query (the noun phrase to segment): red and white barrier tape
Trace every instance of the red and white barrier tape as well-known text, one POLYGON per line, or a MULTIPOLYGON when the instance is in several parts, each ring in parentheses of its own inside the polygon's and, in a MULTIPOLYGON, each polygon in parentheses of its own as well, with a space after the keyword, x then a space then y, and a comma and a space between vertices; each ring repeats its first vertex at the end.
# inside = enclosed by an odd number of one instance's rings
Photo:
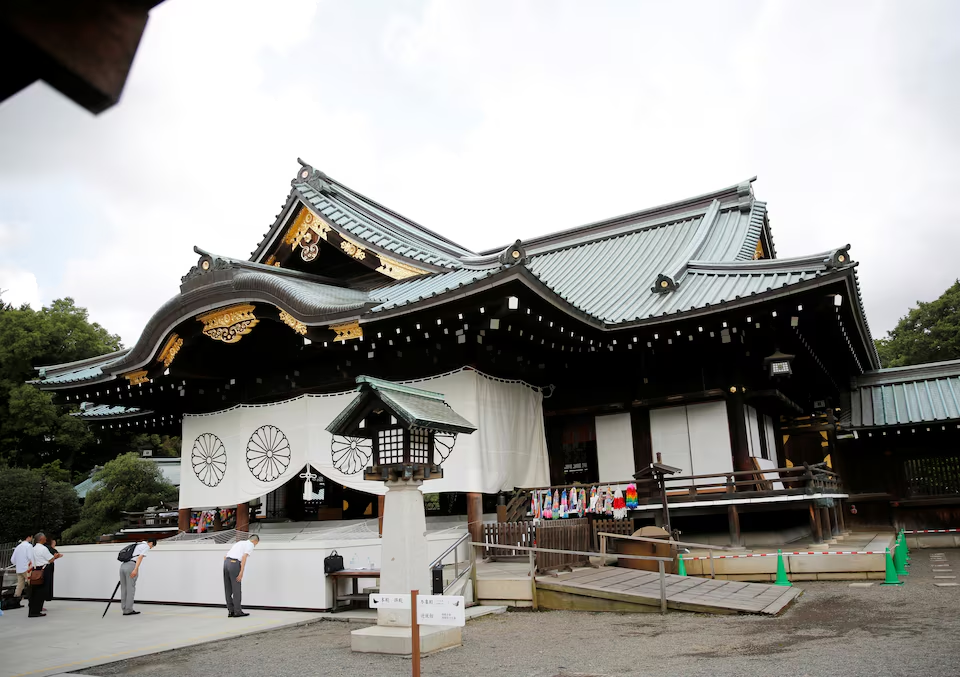
POLYGON ((939 533, 955 533, 960 532, 960 529, 953 528, 955 529, 940 529, 918 530, 905 530, 904 533, 909 534, 939 533))
MULTIPOLYGON (((833 555, 885 555, 887 551, 792 551, 794 552, 770 553, 759 553, 732 555, 716 555, 711 559, 730 559, 743 558, 766 557, 776 557, 780 554, 787 556, 833 555)), ((683 556, 684 561, 703 560, 708 560, 712 557, 706 556, 683 556)), ((892 555, 896 548, 896 543, 889 550, 892 555)))

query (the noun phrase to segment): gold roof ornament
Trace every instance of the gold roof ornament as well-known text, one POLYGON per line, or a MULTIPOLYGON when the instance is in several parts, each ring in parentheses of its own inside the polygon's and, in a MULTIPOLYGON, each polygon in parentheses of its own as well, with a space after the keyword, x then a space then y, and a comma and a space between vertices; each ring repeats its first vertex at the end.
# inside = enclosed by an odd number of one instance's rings
POLYGON ((203 333, 212 339, 221 341, 225 343, 236 343, 245 335, 250 333, 259 322, 254 314, 255 306, 248 304, 238 304, 196 317, 197 321, 203 323, 203 333))
POLYGON ((137 370, 139 371, 128 372, 122 376, 127 379, 130 385, 137 385, 148 381, 148 370, 137 370))
POLYGON ((350 339, 359 338, 363 336, 363 332, 358 320, 354 320, 350 322, 334 325, 330 325, 328 328, 336 333, 335 342, 340 341, 344 342, 350 339))
POLYGON ((173 333, 166 342, 157 359, 158 362, 162 362, 165 367, 169 368, 182 346, 184 342, 183 338, 179 337, 176 333, 173 333))
POLYGON ((282 322, 291 328, 300 335, 306 335, 307 331, 306 325, 282 309, 278 308, 279 312, 279 317, 282 322))

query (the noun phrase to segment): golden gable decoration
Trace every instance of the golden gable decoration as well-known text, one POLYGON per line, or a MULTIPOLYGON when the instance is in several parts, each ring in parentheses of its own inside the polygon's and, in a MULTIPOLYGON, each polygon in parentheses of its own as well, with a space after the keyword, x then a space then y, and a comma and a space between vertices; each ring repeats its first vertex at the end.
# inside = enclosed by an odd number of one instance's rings
POLYGON ((165 367, 169 368, 182 346, 184 342, 183 338, 179 337, 176 333, 173 333, 166 342, 157 359, 158 362, 162 362, 165 367))
POLYGON ((228 343, 236 343, 245 335, 250 333, 259 322, 254 314, 255 306, 248 304, 238 304, 196 317, 197 321, 203 323, 203 333, 212 339, 228 343))

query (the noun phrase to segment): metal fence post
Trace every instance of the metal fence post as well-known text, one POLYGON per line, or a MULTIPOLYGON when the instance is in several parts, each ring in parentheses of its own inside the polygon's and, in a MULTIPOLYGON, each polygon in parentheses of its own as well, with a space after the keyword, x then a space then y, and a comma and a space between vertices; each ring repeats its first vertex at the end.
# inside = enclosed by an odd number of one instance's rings
POLYGON ((665 568, 664 563, 661 559, 658 564, 660 587, 660 598, 661 614, 666 614, 667 608, 665 574, 665 568))

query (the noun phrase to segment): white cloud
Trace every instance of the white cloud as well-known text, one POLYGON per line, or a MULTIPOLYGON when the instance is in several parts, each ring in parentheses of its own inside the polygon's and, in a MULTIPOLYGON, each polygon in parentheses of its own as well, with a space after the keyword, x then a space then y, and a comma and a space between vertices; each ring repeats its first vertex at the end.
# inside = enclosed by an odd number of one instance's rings
POLYGON ((42 306, 40 290, 36 276, 28 271, 11 267, 0 265, 0 300, 16 307, 27 304, 35 310, 39 310, 42 306))

